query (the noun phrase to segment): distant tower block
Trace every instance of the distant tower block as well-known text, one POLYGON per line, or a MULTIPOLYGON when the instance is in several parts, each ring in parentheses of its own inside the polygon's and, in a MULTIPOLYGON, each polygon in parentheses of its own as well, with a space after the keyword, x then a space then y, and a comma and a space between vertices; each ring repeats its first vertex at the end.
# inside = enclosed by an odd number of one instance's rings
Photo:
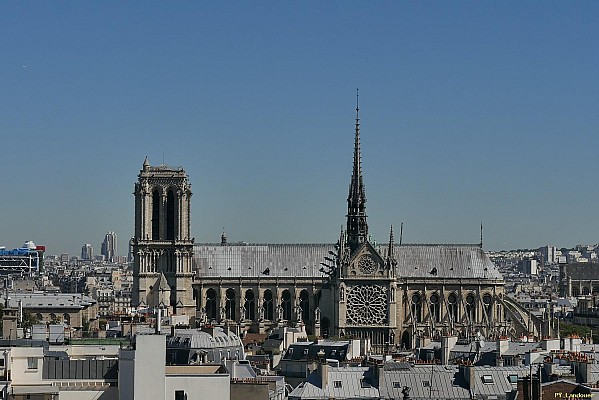
POLYGON ((166 314, 186 314, 192 322, 195 317, 195 305, 192 294, 193 258, 193 240, 190 236, 190 202, 192 194, 191 185, 183 168, 174 168, 163 165, 152 167, 146 158, 135 185, 135 235, 130 242, 134 259, 134 278, 132 294, 132 307, 162 307, 166 314))

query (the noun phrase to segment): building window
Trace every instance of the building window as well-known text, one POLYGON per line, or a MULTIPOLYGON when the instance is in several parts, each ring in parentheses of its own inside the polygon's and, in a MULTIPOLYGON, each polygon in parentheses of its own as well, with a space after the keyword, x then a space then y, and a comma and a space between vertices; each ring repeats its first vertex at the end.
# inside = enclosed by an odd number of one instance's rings
POLYGON ((217 303, 216 299, 217 295, 215 290, 211 288, 206 292, 206 314, 209 321, 217 318, 217 303))
POLYGON ((493 384, 493 376, 491 375, 482 375, 482 382, 485 384, 493 384))
POLYGON ((423 388, 424 387, 430 387, 430 381, 422 381, 423 388))
POLYGON ((448 307, 450 316, 453 321, 457 321, 459 316, 458 313, 459 306, 458 304, 458 300, 456 294, 452 293, 448 296, 447 302, 448 300, 448 307))
POLYGON ((273 296, 271 291, 267 289, 264 293, 264 298, 263 305, 265 317, 266 320, 273 320, 274 318, 274 313, 273 296))
POLYGON ((255 320, 255 298, 254 294, 252 290, 247 290, 245 294, 244 315, 245 313, 244 318, 251 321, 255 320))
POLYGON ((301 312, 302 321, 306 322, 310 320, 309 294, 306 290, 302 290, 300 293, 300 299, 299 304, 302 311, 301 312))
POLYGON ((488 320, 490 321, 492 316, 492 311, 493 303, 492 296, 488 293, 487 293, 483 295, 483 302, 485 310, 485 312, 487 315, 488 320))
POLYGON ((228 289, 225 294, 226 299, 225 308, 226 315, 226 319, 233 320, 236 318, 235 313, 236 302, 235 301, 235 291, 232 289, 228 289))
POLYGON ((431 319, 435 322, 440 322, 440 299, 438 294, 436 293, 435 293, 431 295, 430 300, 431 305, 430 306, 431 319))
POLYGON ((412 295, 412 307, 411 305, 412 311, 412 316, 415 322, 418 323, 422 322, 422 307, 420 294, 416 293, 412 295))
POLYGON ((466 310, 469 321, 469 322, 474 323, 476 320, 476 299, 474 294, 470 293, 466 296, 466 310))
POLYGON ((160 207, 161 197, 159 191, 155 190, 152 196, 152 217, 151 221, 152 229, 152 240, 160 240, 160 207))
POLYGON ((334 381, 334 388, 342 388, 342 381, 334 381))
POLYGON ((291 308, 291 295, 289 291, 290 290, 284 290, 281 299, 282 303, 281 305, 283 309, 283 319, 286 320, 290 320, 292 319, 291 308))
POLYGON ((27 368, 30 369, 37 369, 38 367, 38 358, 34 357, 27 357, 27 368))
POLYGON ((400 383, 401 382, 395 381, 393 383, 393 388, 400 388, 402 387, 400 383))
POLYGON ((173 190, 169 190, 167 194, 167 202, 166 207, 167 211, 166 228, 167 228, 166 237, 167 240, 175 240, 175 198, 173 190))
POLYGON ((175 393, 175 400, 186 400, 187 398, 187 397, 184 390, 176 390, 175 393))

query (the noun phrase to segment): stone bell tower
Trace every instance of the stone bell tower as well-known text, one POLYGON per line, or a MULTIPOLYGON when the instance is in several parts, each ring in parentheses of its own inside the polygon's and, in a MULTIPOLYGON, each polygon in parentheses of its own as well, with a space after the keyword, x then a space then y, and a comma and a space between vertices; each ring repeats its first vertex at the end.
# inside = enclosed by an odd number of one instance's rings
POLYGON ((130 242, 134 259, 132 302, 132 307, 162 308, 166 314, 189 315, 191 322, 195 316, 195 306, 192 294, 193 256, 193 245, 194 239, 190 237, 190 202, 192 194, 191 185, 183 168, 173 168, 165 165, 151 166, 146 158, 135 185, 135 235, 130 242))

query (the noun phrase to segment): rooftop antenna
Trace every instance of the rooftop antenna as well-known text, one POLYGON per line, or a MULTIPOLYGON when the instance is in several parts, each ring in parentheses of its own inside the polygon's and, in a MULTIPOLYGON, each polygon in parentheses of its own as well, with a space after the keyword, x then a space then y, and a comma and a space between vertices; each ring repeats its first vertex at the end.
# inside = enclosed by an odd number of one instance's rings
POLYGON ((403 244, 402 243, 403 237, 403 222, 401 222, 400 229, 400 236, 399 245, 403 244))

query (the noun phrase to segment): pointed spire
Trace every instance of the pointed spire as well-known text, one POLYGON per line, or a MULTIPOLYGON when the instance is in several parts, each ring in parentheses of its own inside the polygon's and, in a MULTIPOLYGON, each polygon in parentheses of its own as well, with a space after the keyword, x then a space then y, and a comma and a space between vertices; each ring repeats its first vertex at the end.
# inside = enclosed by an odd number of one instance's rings
POLYGON ((400 240, 399 245, 402 245, 403 235, 403 222, 401 222, 400 229, 400 240))
POLYGON ((480 231, 480 246, 482 249, 483 245, 483 224, 481 220, 480 231))
POLYGON ((355 200, 365 202, 366 200, 362 174, 361 155, 360 129, 359 108, 359 89, 356 89, 356 108, 355 131, 354 146, 353 165, 352 178, 350 184, 350 188, 348 201, 352 198, 355 200))
POLYGON ((143 165, 142 169, 144 170, 148 170, 150 166, 150 164, 147 156, 146 155, 144 162, 143 161, 143 165))
POLYGON ((394 274, 394 270, 396 265, 397 265, 397 260, 395 259, 394 250, 395 246, 394 241, 394 237, 393 226, 391 226, 390 230, 389 243, 387 253, 387 259, 386 263, 392 274, 394 274))
POLYGON ((357 88, 356 95, 356 116, 352 175, 349 188, 348 201, 347 227, 348 235, 348 240, 352 253, 358 245, 367 241, 368 235, 368 228, 365 211, 366 203, 366 199, 361 166, 361 153, 360 134, 359 111, 359 92, 357 88))
POLYGON ((388 256, 389 258, 393 258, 394 256, 394 238, 393 227, 391 224, 389 241, 388 256))

